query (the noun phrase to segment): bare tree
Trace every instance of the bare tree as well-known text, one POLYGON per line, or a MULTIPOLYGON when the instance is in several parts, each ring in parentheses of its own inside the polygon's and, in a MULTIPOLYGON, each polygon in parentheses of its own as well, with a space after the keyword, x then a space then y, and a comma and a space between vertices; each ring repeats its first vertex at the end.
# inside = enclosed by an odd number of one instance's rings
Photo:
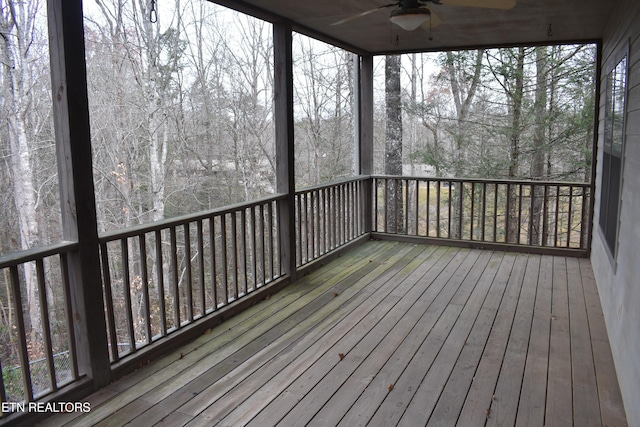
MULTIPOLYGON (((535 48, 536 60, 536 82, 534 106, 535 125, 533 139, 533 154, 531 172, 531 177, 536 180, 540 180, 545 176, 546 150, 545 146, 547 141, 546 134, 547 126, 546 121, 547 103, 548 81, 548 58, 547 47, 543 46, 539 46, 535 48)), ((531 219, 530 217, 532 234, 529 240, 534 244, 541 244, 542 230, 541 224, 543 201, 543 187, 535 186, 532 196, 531 219)))
MULTIPOLYGON (((385 85, 386 119, 385 160, 385 174, 398 176, 402 175, 402 113, 401 70, 401 55, 387 55, 385 59, 385 85)), ((404 232, 404 221, 403 190, 400 180, 389 180, 387 183, 385 204, 391 214, 387 216, 386 229, 391 232, 400 233, 404 232)))
POLYGON ((268 25, 263 21, 248 17, 237 16, 232 23, 239 38, 225 45, 231 69, 228 78, 230 84, 228 94, 231 98, 228 103, 230 118, 228 132, 232 142, 231 146, 232 150, 230 159, 234 165, 234 172, 244 196, 241 200, 249 200, 265 195, 267 188, 275 186, 275 164, 272 113, 272 92, 273 78, 271 70, 271 61, 272 44, 268 25))
MULTIPOLYGON (((523 104, 525 96, 525 60, 528 52, 523 46, 516 49, 499 49, 488 54, 488 67, 495 80, 501 87, 507 99, 507 114, 510 119, 510 124, 507 128, 508 150, 508 165, 507 178, 516 178, 520 176, 522 143, 521 141, 525 127, 523 113, 523 104)), ((518 196, 516 186, 508 186, 506 197, 508 198, 508 210, 505 214, 507 218, 506 242, 514 242, 518 233, 518 218, 517 205, 518 196)))
MULTIPOLYGON (((7 136, 10 149, 10 165, 13 187, 13 198, 17 212, 20 246, 23 250, 36 247, 40 244, 37 214, 37 190, 35 186, 32 146, 35 139, 32 116, 35 101, 33 87, 35 77, 33 73, 33 47, 36 43, 38 10, 41 4, 37 1, 26 2, 9 0, 8 2, 0 2, 0 52, 2 64, 2 90, 3 108, 6 114, 7 136)), ((28 263, 24 265, 24 280, 31 331, 33 340, 41 338, 42 330, 35 265, 28 263)))
MULTIPOLYGON (((471 138, 469 119, 473 103, 480 83, 484 50, 480 49, 475 51, 463 52, 446 52, 446 69, 456 112, 456 122, 451 132, 454 142, 453 171, 456 177, 463 177, 467 169, 467 165, 470 161, 467 157, 467 147, 471 138)), ((450 196, 452 200, 452 217, 449 219, 451 223, 451 238, 461 238, 460 220, 462 199, 462 185, 457 189, 450 187, 450 196)))
POLYGON ((330 181, 350 174, 353 155, 352 105, 353 99, 352 89, 351 60, 350 54, 340 49, 310 39, 304 36, 297 36, 294 53, 296 81, 294 86, 295 96, 297 142, 296 151, 296 172, 299 187, 330 181))

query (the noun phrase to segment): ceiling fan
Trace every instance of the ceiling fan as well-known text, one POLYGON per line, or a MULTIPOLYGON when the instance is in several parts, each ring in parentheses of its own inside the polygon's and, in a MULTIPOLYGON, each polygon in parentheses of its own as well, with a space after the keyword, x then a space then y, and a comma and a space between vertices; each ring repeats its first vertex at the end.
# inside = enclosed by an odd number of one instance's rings
POLYGON ((439 25, 442 21, 433 11, 429 4, 434 5, 456 6, 482 8, 508 10, 516 6, 516 0, 398 0, 398 1, 355 14, 330 25, 339 25, 365 16, 390 7, 396 7, 390 14, 390 21, 395 24, 408 31, 412 31, 427 23, 432 27, 439 25))

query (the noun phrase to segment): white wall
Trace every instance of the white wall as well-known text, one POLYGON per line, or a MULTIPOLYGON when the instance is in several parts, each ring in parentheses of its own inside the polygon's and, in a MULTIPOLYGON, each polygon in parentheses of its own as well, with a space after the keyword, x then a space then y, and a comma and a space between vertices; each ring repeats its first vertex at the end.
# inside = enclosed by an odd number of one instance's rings
POLYGON ((599 194, 596 195, 596 201, 591 259, 597 282, 618 377, 629 425, 640 426, 640 2, 636 0, 621 0, 611 18, 603 42, 603 68, 600 110, 600 118, 596 183, 598 191, 601 182, 604 109, 604 97, 606 73, 610 69, 619 50, 629 46, 629 65, 625 146, 617 256, 613 260, 607 250, 599 226, 599 194))

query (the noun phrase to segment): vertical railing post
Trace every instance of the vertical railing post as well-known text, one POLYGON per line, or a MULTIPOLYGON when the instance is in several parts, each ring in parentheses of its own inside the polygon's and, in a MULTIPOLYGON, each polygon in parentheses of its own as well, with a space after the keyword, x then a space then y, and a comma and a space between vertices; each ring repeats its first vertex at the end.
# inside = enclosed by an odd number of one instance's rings
POLYGON ((274 59, 274 108, 276 151, 276 181, 277 192, 287 194, 286 199, 278 203, 280 255, 280 263, 283 273, 295 279, 296 267, 295 205, 294 145, 293 96, 293 66, 292 43, 292 30, 290 25, 285 23, 275 23, 273 27, 274 59))
MULTIPOLYGON (((371 176, 373 172, 373 93, 373 55, 355 57, 357 64, 356 82, 357 104, 357 139, 356 150, 357 174, 371 176)), ((373 192, 372 180, 371 178, 363 182, 361 203, 362 207, 361 211, 363 216, 363 228, 364 233, 370 233, 373 228, 373 199, 375 195, 373 192)))
POLYGON ((68 254, 69 283, 73 310, 74 328, 77 345, 80 373, 92 377, 94 389, 110 383, 111 373, 108 352, 104 304, 101 282, 96 210, 93 177, 86 72, 82 4, 82 0, 48 0, 48 19, 53 106, 58 173, 61 201, 61 211, 64 240, 78 241, 78 249, 68 254))

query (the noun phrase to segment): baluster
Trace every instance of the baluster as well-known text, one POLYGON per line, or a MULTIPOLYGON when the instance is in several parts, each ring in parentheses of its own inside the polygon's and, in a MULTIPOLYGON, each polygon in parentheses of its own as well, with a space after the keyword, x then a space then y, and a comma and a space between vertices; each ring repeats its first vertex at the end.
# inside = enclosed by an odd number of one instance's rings
POLYGON ((133 323, 131 291, 131 283, 129 261, 129 247, 127 238, 122 238, 120 241, 121 248, 122 268, 123 292, 127 330, 129 343, 129 352, 134 352, 136 348, 135 333, 133 323))
POLYGON ((17 331, 20 363, 21 367, 24 391, 25 393, 25 402, 33 401, 33 390, 31 382, 31 376, 27 346, 27 339, 22 302, 22 297, 20 287, 19 271, 17 266, 10 266, 10 277, 11 289, 13 296, 13 302, 15 317, 17 331))
POLYGON ((191 322, 193 321, 193 285, 192 280, 191 257, 191 248, 190 227, 188 222, 183 224, 184 242, 184 249, 185 253, 184 257, 185 261, 185 270, 186 294, 187 300, 186 305, 187 311, 186 316, 188 321, 191 322))
POLYGON ((262 281, 262 285, 267 283, 266 267, 267 263, 266 262, 266 254, 267 252, 266 247, 266 243, 265 238, 266 240, 265 219, 265 204, 261 204, 259 213, 260 219, 260 225, 261 247, 261 263, 262 281))
POLYGON ((517 217, 518 219, 517 228, 516 243, 520 245, 521 237, 522 222, 523 210, 523 185, 519 183, 518 188, 518 213, 517 217))
POLYGON ((180 309, 179 286, 178 266, 177 247, 177 239, 175 226, 171 226, 169 229, 170 235, 170 254, 171 258, 172 280, 172 294, 174 307, 173 308, 174 326, 175 330, 180 328, 180 309))
MULTIPOLYGON (((107 326, 111 350, 111 357, 112 361, 119 361, 119 356, 117 344, 117 335, 115 325, 114 307, 110 268, 108 253, 107 243, 100 243, 100 249, 102 264, 103 276, 107 322, 107 326)), ((72 318, 70 322, 74 322, 72 318)))
POLYGON ((215 234, 216 225, 215 216, 209 216, 209 229, 210 251, 210 266, 211 276, 212 298, 212 310, 215 311, 218 309, 217 274, 216 245, 216 232, 215 234))
POLYGON ((571 245, 571 231, 572 227, 573 207, 573 192, 574 186, 570 185, 572 186, 569 186, 569 200, 567 220, 567 237, 566 246, 568 249, 571 245))
POLYGON ((487 204, 486 206, 487 199, 487 195, 486 188, 487 184, 488 183, 484 182, 480 185, 482 185, 482 221, 481 240, 484 242, 486 239, 486 224, 487 204))
POLYGON ((248 283, 247 272, 248 268, 247 251, 247 233, 246 208, 242 208, 240 211, 240 223, 241 231, 240 242, 241 244, 239 249, 241 253, 242 264, 241 269, 242 267, 243 284, 242 282, 244 295, 247 295, 248 291, 248 283))
MULTIPOLYGON (((71 301, 71 293, 69 275, 67 253, 60 253, 60 266, 63 289, 65 313, 66 327, 68 334, 67 338, 71 362, 72 380, 79 378, 79 374, 77 356, 77 352, 75 335, 75 331, 73 323, 73 311, 71 301)), ((2 401, 7 401, 3 399, 2 401)))
POLYGON ((559 212, 560 198, 560 186, 556 184, 555 189, 556 187, 555 216, 555 222, 554 243, 554 247, 558 247, 558 236, 560 224, 559 212))
POLYGON ((167 326, 166 305, 164 289, 164 276, 163 263, 162 240, 162 234, 161 230, 155 230, 155 244, 156 266, 156 272, 158 283, 157 282, 160 313, 161 331, 161 336, 167 336, 167 326))
POLYGON ((252 257, 252 262, 253 284, 253 290, 256 290, 258 288, 258 284, 257 257, 257 238, 256 215, 256 211, 258 208, 257 204, 251 208, 251 229, 250 236, 251 234, 252 257))
POLYGON ((494 196, 493 217, 493 242, 496 243, 497 241, 497 232, 498 210, 498 204, 499 184, 495 182, 494 187, 494 196))
POLYGON ((49 384, 51 391, 55 391, 58 389, 52 348, 49 315, 49 309, 45 285, 44 268, 44 262, 42 258, 38 258, 36 261, 36 272, 40 310, 40 316, 42 324, 42 336, 44 348, 46 352, 46 358, 49 380, 49 384))
POLYGON ((140 271, 142 283, 143 299, 144 308, 145 326, 146 340, 147 344, 151 343, 152 332, 151 329, 150 300, 148 282, 149 279, 147 270, 148 266, 147 263, 146 234, 142 233, 138 236, 138 240, 140 255, 140 271))
POLYGON ((204 231, 203 220, 199 219, 196 224, 197 224, 197 240, 198 262, 199 285, 200 301, 200 307, 201 316, 204 316, 206 313, 206 300, 205 277, 204 243, 204 231))
POLYGON ((474 225, 475 217, 474 219, 475 197, 475 183, 471 181, 471 193, 470 220, 470 240, 473 241, 474 239, 474 225))

